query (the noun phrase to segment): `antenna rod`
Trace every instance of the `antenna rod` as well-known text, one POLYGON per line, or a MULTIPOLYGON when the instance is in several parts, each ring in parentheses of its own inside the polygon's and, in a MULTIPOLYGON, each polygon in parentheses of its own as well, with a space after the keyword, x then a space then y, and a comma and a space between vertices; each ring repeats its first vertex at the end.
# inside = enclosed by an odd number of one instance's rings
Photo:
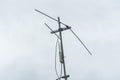
MULTIPOLYGON (((54 31, 45 23, 44 23, 46 27, 48 27, 53 33, 54 31)), ((55 33, 53 34, 57 35, 55 36, 59 38, 59 36, 55 33)))
MULTIPOLYGON (((52 19, 53 20, 58 22, 58 20, 42 12, 36 9, 34 10, 36 11, 52 19)), ((67 27, 71 27, 66 24, 62 22, 59 22, 62 24, 67 27)))
POLYGON ((62 35, 60 22, 60 18, 58 16, 58 20, 59 30, 60 41, 61 47, 61 51, 63 63, 64 75, 65 80, 67 80, 68 76, 67 78, 66 71, 65 63, 64 56, 63 46, 62 35))
POLYGON ((91 56, 92 54, 89 50, 85 45, 81 39, 76 35, 72 29, 70 29, 70 30, 76 37, 81 43, 88 52, 91 56))

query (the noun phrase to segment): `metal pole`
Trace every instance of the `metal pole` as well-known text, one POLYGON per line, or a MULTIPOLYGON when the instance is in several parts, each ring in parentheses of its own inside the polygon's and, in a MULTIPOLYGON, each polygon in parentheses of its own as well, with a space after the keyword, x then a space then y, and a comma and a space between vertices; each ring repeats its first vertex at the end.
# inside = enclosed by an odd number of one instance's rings
POLYGON ((60 41, 61 45, 61 50, 63 62, 64 75, 65 80, 67 80, 66 70, 64 57, 64 56, 63 43, 62 38, 61 27, 60 22, 60 18, 58 16, 58 20, 59 30, 60 41))

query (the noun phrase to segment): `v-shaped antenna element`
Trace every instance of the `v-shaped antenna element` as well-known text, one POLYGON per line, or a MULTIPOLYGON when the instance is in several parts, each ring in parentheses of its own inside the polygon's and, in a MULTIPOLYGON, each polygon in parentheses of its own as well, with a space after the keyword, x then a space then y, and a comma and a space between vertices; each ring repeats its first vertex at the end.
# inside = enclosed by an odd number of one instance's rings
MULTIPOLYGON (((93 54, 91 52, 83 42, 75 33, 71 28, 70 26, 60 21, 59 23, 67 27, 64 29, 70 29, 70 30, 73 34, 79 41, 87 51, 91 56, 93 54)), ((36 9, 34 10, 36 11, 51 19, 57 22, 58 22, 58 20, 42 12, 36 9)), ((55 31, 54 31, 46 24, 45 24, 52 32, 50 33, 55 33, 55 31)), ((55 34, 57 37, 59 36, 55 34)))

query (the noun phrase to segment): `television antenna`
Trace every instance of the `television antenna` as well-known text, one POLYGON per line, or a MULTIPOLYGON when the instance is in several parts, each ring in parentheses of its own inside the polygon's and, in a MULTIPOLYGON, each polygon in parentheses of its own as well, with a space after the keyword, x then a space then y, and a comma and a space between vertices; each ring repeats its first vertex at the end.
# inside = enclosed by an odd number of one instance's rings
POLYGON ((60 50, 59 48, 60 52, 59 50, 60 57, 59 55, 60 61, 60 62, 62 65, 64 73, 64 75, 57 78, 56 80, 60 80, 62 77, 64 80, 68 80, 66 79, 70 76, 68 74, 67 76, 65 63, 64 54, 63 44, 62 35, 62 31, 69 30, 73 33, 73 34, 79 41, 91 56, 92 54, 85 44, 83 42, 75 33, 71 28, 72 27, 60 21, 60 17, 59 17, 56 19, 44 13, 37 9, 35 9, 35 11, 53 20, 57 22, 58 22, 58 28, 59 26, 58 30, 52 30, 45 22, 45 26, 46 26, 51 30, 51 34, 55 34, 59 40, 60 40, 60 50), (61 28, 61 25, 64 25, 65 27, 66 28, 61 28), (59 35, 58 35, 55 33, 59 33, 59 35))

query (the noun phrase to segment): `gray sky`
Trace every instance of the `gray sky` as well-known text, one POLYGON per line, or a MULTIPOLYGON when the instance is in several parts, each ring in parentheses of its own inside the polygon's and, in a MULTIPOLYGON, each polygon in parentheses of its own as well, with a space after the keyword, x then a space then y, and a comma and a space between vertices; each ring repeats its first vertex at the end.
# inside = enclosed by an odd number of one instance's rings
POLYGON ((92 58, 82 46, 77 39, 76 40, 70 31, 63 32, 65 57, 66 62, 67 72, 70 76, 69 80, 120 80, 120 62, 119 64, 120 58, 120 48, 119 50, 120 44, 120 22, 119 24, 120 18, 120 0, 0 0, 0 80, 55 80, 56 78, 54 67, 54 53, 55 43, 57 38, 53 35, 51 35, 49 29, 46 28, 44 24, 45 22, 49 24, 53 29, 57 29, 57 23, 34 11, 35 7, 36 8, 56 18, 59 16, 61 17, 61 20, 67 24, 72 26, 72 28, 84 42, 86 44, 93 54, 92 58))

